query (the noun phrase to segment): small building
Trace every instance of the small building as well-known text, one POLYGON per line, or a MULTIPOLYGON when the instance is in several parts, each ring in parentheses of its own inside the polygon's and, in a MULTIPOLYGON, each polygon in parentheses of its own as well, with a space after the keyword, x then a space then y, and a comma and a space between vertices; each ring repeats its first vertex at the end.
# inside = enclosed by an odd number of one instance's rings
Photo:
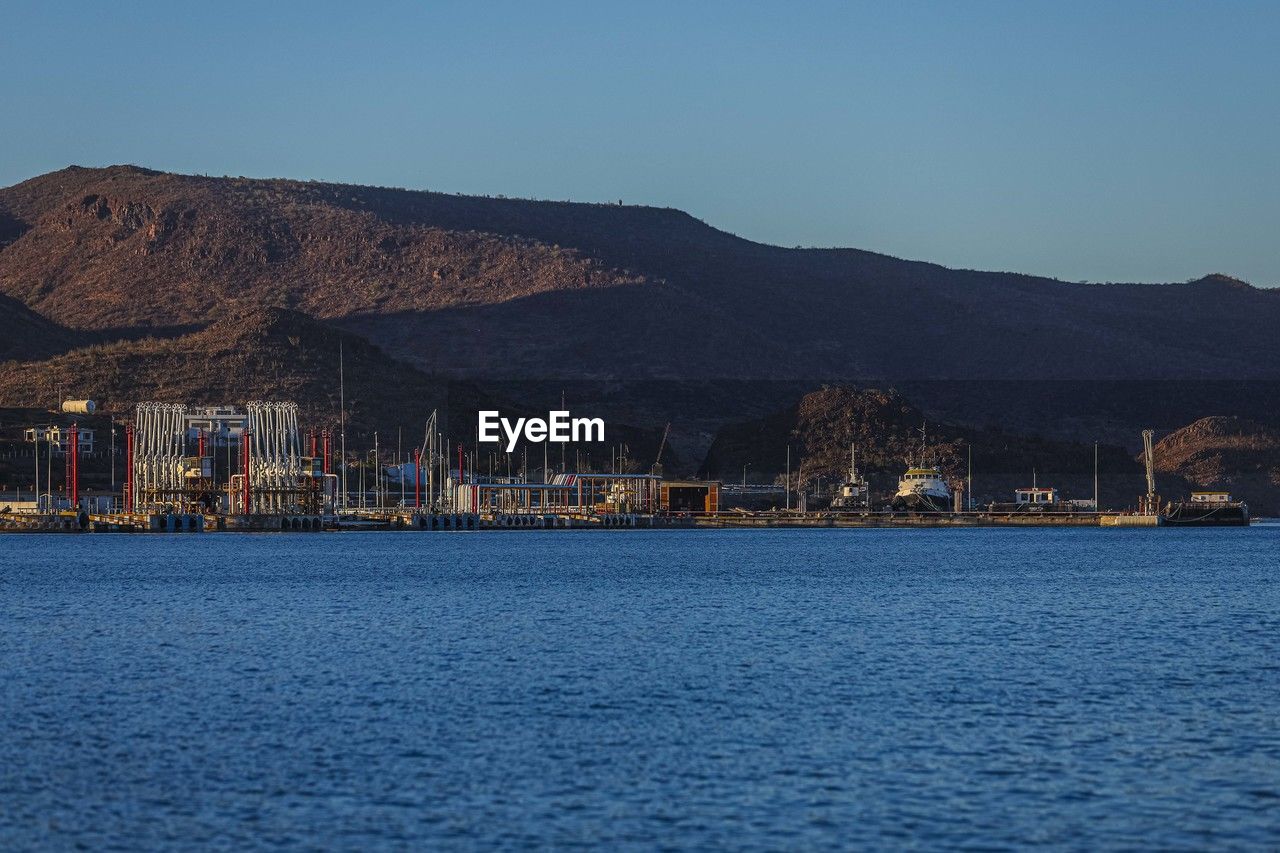
POLYGON ((194 442, 199 440, 202 434, 210 447, 239 446, 248 422, 248 415, 246 411, 232 406, 208 406, 187 409, 183 416, 183 425, 187 439, 194 442))
POLYGON ((1231 503, 1231 497, 1229 491, 1213 490, 1206 491, 1193 491, 1191 494, 1191 502, 1198 504, 1227 504, 1231 503))
POLYGON ((1057 488, 1049 487, 1030 487, 1015 490, 1015 503, 1021 505, 1035 505, 1056 504, 1059 499, 1057 488))
MULTIPOLYGON (((24 434, 24 440, 29 443, 53 444, 59 453, 66 454, 70 441, 70 428, 56 425, 45 425, 25 429, 24 434)), ((85 454, 93 452, 95 443, 95 429, 77 427, 77 440, 79 452, 85 454)))
POLYGON ((717 513, 720 508, 720 481, 664 481, 661 485, 659 500, 659 507, 663 512, 684 513, 717 513))

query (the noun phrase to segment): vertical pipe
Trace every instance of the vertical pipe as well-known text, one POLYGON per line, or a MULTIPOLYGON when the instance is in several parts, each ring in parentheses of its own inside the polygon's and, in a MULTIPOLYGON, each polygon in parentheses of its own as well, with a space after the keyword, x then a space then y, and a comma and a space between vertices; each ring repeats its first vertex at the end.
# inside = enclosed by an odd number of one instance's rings
POLYGON ((126 478, 124 500, 125 508, 128 513, 133 513, 134 507, 134 428, 133 423, 127 423, 126 428, 125 448, 126 452, 126 478))
POLYGON ((40 467, 39 450, 41 429, 37 427, 34 432, 34 472, 35 510, 39 513, 40 503, 40 467))
POLYGON ((414 496, 414 507, 418 509, 421 505, 420 500, 420 450, 415 449, 414 454, 414 477, 415 481, 414 496))
POLYGON ((252 433, 246 429, 243 436, 242 445, 242 456, 243 514, 250 515, 251 488, 250 483, 250 440, 252 433))

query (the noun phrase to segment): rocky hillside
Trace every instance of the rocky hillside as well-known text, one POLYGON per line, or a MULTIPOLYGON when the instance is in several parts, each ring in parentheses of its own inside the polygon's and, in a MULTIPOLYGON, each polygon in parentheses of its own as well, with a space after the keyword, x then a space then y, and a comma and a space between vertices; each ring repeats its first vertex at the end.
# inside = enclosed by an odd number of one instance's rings
MULTIPOLYGON (((1203 418, 1164 437, 1154 447, 1154 460, 1157 471, 1181 479, 1191 487, 1205 489, 1226 489, 1249 502, 1255 514, 1280 515, 1280 431, 1243 418, 1217 416, 1203 418)), ((1163 497, 1177 498, 1186 496, 1184 489, 1163 497)))
MULTIPOLYGON (((828 483, 844 478, 848 469, 851 443, 857 447, 860 472, 867 476, 874 490, 883 493, 895 489, 899 475, 921 458, 921 428, 926 426, 924 413, 894 390, 836 386, 805 394, 796 404, 767 417, 724 427, 716 436, 703 467, 713 476, 739 481, 745 464, 749 482, 771 482, 785 469, 787 446, 792 448, 792 475, 802 472, 807 483, 820 476, 828 483)), ((974 495, 980 503, 1012 500, 1014 488, 1031 485, 1033 477, 1042 485, 1058 486, 1065 497, 1090 498, 1093 492, 1094 446, 944 423, 928 423, 926 456, 929 464, 937 464, 952 481, 964 480, 972 457, 974 495)), ((1142 489, 1141 468, 1122 446, 1104 445, 1099 448, 1100 495, 1105 505, 1128 506, 1142 489)))
MULTIPOLYGON (((238 404, 252 398, 297 400, 304 429, 339 428, 339 359, 344 367, 348 444, 351 449, 373 445, 373 431, 379 431, 383 442, 392 441, 400 429, 406 442, 417 443, 430 412, 438 409, 444 430, 454 439, 473 449, 477 409, 497 409, 510 418, 536 414, 505 399, 492 397, 467 380, 436 379, 392 358, 366 340, 290 310, 229 305, 220 319, 204 329, 177 336, 123 340, 76 349, 42 361, 0 364, 0 409, 47 409, 57 406, 59 388, 65 398, 94 398, 104 413, 126 415, 138 402, 150 400, 181 402, 191 405, 238 404)), ((623 444, 635 460, 652 460, 661 438, 661 430, 611 422, 604 443, 581 445, 595 467, 608 463, 611 444, 623 444)), ((541 467, 541 446, 530 450, 531 466, 541 467)), ((678 466, 678 456, 668 448, 665 458, 678 466)))
POLYGON ((339 323, 433 374, 485 377, 1011 378, 1280 377, 1280 350, 1272 341, 1280 316, 1280 296, 1218 275, 1178 285, 1083 285, 1021 275, 952 270, 851 249, 785 249, 738 239, 676 210, 476 197, 319 183, 171 175, 133 167, 90 169, 71 167, 0 191, 0 291, 64 326, 98 330, 204 325, 219 319, 230 301, 280 306, 339 323))
POLYGON ((143 400, 181 401, 193 406, 241 401, 246 398, 299 400, 307 419, 325 427, 337 422, 339 388, 337 379, 340 338, 345 366, 348 412, 356 429, 373 428, 392 411, 403 412, 404 423, 421 424, 433 408, 447 403, 447 386, 389 358, 380 349, 293 311, 229 306, 222 318, 205 328, 175 337, 150 337, 82 347, 49 359, 0 369, 0 406, 56 406, 58 384, 66 397, 88 396, 97 400, 104 411, 122 413, 143 400))

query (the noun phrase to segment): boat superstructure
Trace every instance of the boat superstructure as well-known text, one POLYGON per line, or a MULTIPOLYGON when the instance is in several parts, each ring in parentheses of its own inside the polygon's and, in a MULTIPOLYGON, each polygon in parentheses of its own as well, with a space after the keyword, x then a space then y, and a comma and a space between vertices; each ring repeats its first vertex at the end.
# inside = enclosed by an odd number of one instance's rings
POLYGON ((951 508, 952 493, 939 468, 926 462, 928 455, 926 430, 922 426, 921 433, 922 437, 920 457, 917 465, 909 468, 899 481, 898 488, 891 502, 892 508, 912 511, 945 512, 951 508))
POLYGON ((1165 523, 1174 525, 1197 526, 1247 526, 1250 522, 1249 508, 1246 502, 1233 500, 1229 492, 1215 490, 1211 491, 1192 491, 1190 500, 1169 503, 1165 511, 1165 523))
POLYGON ((869 486, 865 479, 859 476, 856 461, 856 445, 851 445, 850 468, 846 480, 840 484, 837 495, 832 499, 831 505, 833 509, 849 510, 854 509, 868 509, 870 504, 870 493, 869 486))

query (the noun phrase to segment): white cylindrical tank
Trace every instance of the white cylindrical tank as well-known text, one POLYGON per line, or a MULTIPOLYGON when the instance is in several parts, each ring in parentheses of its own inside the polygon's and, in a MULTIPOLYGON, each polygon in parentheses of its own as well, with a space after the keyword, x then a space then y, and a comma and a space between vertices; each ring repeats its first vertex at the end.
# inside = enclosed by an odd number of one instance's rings
POLYGON ((93 415, 96 410, 96 403, 92 400, 66 400, 61 405, 61 409, 62 413, 93 415))

